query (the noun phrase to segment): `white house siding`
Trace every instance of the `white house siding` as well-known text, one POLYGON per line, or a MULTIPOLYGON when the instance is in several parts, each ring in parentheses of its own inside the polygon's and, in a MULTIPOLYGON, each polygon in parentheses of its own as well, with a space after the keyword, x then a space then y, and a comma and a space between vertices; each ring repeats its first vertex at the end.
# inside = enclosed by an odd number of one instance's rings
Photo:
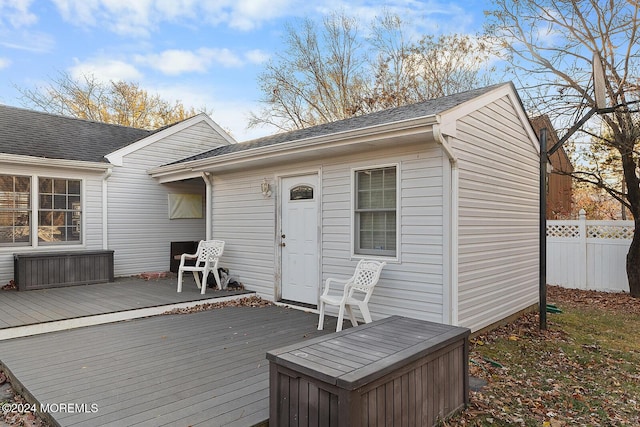
POLYGON ((86 249, 91 250, 102 249, 102 181, 103 171, 91 172, 57 168, 24 166, 16 165, 2 164, 1 169, 3 174, 12 174, 32 177, 32 184, 37 185, 36 177, 53 177, 82 180, 83 202, 83 223, 84 231, 82 244, 49 245, 29 246, 18 246, 10 247, 0 246, 0 287, 14 278, 13 265, 13 254, 23 252, 67 250, 79 250, 86 249))
POLYGON ((288 166, 215 176, 213 196, 213 235, 227 242, 221 264, 230 268, 233 274, 237 274, 245 286, 270 299, 275 298, 275 284, 278 280, 277 255, 275 247, 277 197, 263 198, 260 192, 260 184, 265 177, 275 182, 277 176, 320 171, 322 210, 321 219, 322 281, 329 277, 346 278, 352 274, 358 259, 351 257, 351 181, 352 169, 397 163, 400 167, 401 187, 400 217, 402 221, 399 262, 389 262, 373 295, 370 306, 374 319, 396 314, 435 321, 443 321, 443 205, 442 152, 435 144, 425 143, 418 147, 382 150, 288 166))
POLYGON ((262 197, 261 184, 265 177, 274 178, 274 170, 249 170, 245 172, 213 177, 213 238, 225 241, 225 249, 219 265, 230 269, 231 275, 238 278, 247 288, 256 291, 259 295, 274 300, 275 267, 275 235, 276 215, 275 204, 277 199, 274 185, 274 195, 270 198, 262 197))
POLYGON ((148 272, 160 272, 169 270, 171 241, 197 241, 205 238, 205 222, 204 207, 202 219, 178 219, 170 220, 168 214, 168 193, 201 194, 205 202, 205 182, 200 178, 169 184, 160 184, 146 173, 150 169, 221 145, 221 137, 203 122, 183 130, 125 156, 123 160, 123 166, 115 167, 112 175, 108 181, 108 248, 114 250, 115 276, 125 276, 148 272))
POLYGON ((370 307, 373 319, 396 315, 441 322, 444 314, 443 302, 443 185, 442 152, 436 145, 425 142, 418 149, 402 152, 395 150, 380 151, 346 158, 322 165, 322 208, 323 214, 322 231, 322 261, 323 281, 330 277, 348 278, 352 273, 359 258, 351 258, 351 209, 353 205, 351 192, 352 168, 365 168, 378 165, 398 163, 400 170, 400 211, 398 217, 401 224, 400 253, 398 262, 388 261, 370 302, 370 307))
POLYGON ((496 322, 511 314, 537 303, 538 275, 538 227, 539 221, 538 154, 508 98, 504 97, 495 102, 464 117, 458 122, 456 139, 454 145, 459 158, 460 175, 459 180, 459 324, 477 330, 496 322))

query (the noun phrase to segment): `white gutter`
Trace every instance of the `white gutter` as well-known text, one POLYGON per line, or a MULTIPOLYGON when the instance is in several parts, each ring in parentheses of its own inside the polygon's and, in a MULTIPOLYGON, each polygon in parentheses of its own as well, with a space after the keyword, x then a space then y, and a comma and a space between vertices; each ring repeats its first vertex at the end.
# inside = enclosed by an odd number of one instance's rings
POLYGON ((4 153, 0 153, 0 163, 4 163, 19 164, 25 166, 42 166, 66 168, 81 170, 102 171, 109 169, 112 166, 108 163, 72 160, 58 159, 50 158, 8 154, 4 153))
POLYGON ((458 250, 459 222, 458 218, 459 214, 459 173, 458 160, 451 146, 441 131, 440 125, 433 125, 433 134, 435 139, 441 146, 448 158, 451 166, 451 186, 449 223, 450 227, 449 237, 450 241, 449 248, 449 274, 450 286, 449 311, 450 315, 448 320, 451 325, 458 325, 458 284, 458 250))
POLYGON ((201 175, 205 183, 206 187, 205 201, 206 199, 205 207, 206 211, 205 215, 206 227, 206 240, 212 240, 212 222, 213 218, 212 211, 212 195, 213 197, 212 188, 212 178, 208 172, 202 172, 201 175))
POLYGON ((102 242, 103 251, 108 249, 108 187, 107 180, 111 177, 112 173, 112 169, 110 168, 105 171, 102 180, 102 242))

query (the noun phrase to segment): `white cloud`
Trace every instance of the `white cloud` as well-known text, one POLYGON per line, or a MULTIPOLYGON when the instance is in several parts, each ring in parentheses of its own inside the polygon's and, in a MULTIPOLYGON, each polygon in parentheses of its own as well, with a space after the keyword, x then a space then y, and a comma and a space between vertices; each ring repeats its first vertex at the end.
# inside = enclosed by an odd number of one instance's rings
POLYGON ((360 0, 326 0, 315 4, 315 9, 319 14, 326 15, 336 12, 344 11, 347 15, 357 17, 362 24, 371 22, 378 17, 382 16, 385 11, 399 15, 404 22, 403 30, 409 37, 418 37, 424 34, 437 34, 474 32, 477 26, 483 23, 474 21, 474 13, 459 4, 465 4, 460 1, 456 2, 440 0, 388 0, 382 1, 360 0))
POLYGON ((215 48, 211 49, 200 49, 203 53, 210 56, 211 60, 225 67, 229 68, 234 67, 238 67, 243 65, 243 61, 234 53, 230 50, 226 48, 215 48))
POLYGON ((266 62, 269 58, 269 54, 258 49, 254 49, 256 50, 251 50, 245 53, 245 58, 251 63, 256 64, 260 64, 266 62))
POLYGON ((211 104, 213 110, 211 115, 212 119, 224 129, 229 131, 234 139, 239 142, 247 141, 276 133, 278 129, 263 127, 247 129, 247 125, 249 121, 249 112, 259 107, 253 103, 226 99, 228 100, 219 100, 211 104))
POLYGON ((60 13, 64 19, 73 23, 91 26, 95 24, 96 20, 94 16, 95 14, 96 3, 93 1, 58 0, 52 0, 60 13))
POLYGON ((74 59, 76 64, 68 70, 72 76, 77 79, 85 75, 94 75, 98 80, 109 81, 137 81, 142 78, 142 74, 134 66, 123 61, 113 59, 101 58, 97 58, 92 60, 84 62, 74 59))
POLYGON ((239 142, 257 138, 275 133, 276 129, 263 127, 254 129, 247 129, 250 111, 256 111, 259 107, 258 103, 235 98, 231 99, 224 99, 214 90, 203 90, 203 87, 197 84, 180 84, 160 87, 158 88, 148 87, 149 93, 157 93, 164 99, 171 102, 180 101, 186 108, 193 107, 197 110, 205 107, 211 114, 211 118, 224 129, 230 132, 233 138, 239 142))
POLYGON ((229 27, 246 31, 251 30, 260 26, 265 21, 288 15, 294 15, 300 10, 296 5, 298 2, 290 0, 238 0, 231 3, 229 10, 229 27))
POLYGON ((161 16, 168 20, 173 20, 177 18, 198 18, 197 7, 203 0, 158 0, 149 2, 154 4, 157 11, 161 16))
POLYGON ((49 35, 41 32, 25 31, 13 31, 10 36, 0 33, 0 46, 3 46, 7 48, 32 52, 49 52, 53 49, 55 42, 53 38, 49 35))
POLYGON ((27 28, 32 26, 37 23, 38 17, 30 11, 32 0, 0 0, 0 45, 12 49, 35 52, 48 52, 54 44, 54 42, 51 36, 37 31, 33 31, 27 28))
POLYGON ((11 64, 11 60, 7 59, 9 58, 4 58, 0 57, 0 69, 8 68, 11 64))
POLYGON ((135 58, 137 62, 158 70, 167 75, 176 75, 188 72, 205 72, 210 62, 210 58, 198 55, 194 52, 183 50, 168 50, 158 54, 138 55, 135 58))
POLYGON ((134 56, 137 62, 158 70, 166 75, 177 75, 191 72, 204 73, 208 71, 210 66, 215 63, 219 64, 226 68, 239 67, 244 64, 243 60, 229 49, 205 48, 201 48, 194 51, 184 50, 167 50, 157 54, 139 55, 134 56))
POLYGON ((148 36, 155 27, 158 20, 153 18, 155 14, 160 15, 160 11, 153 7, 155 3, 167 3, 150 0, 53 0, 63 18, 68 22, 75 25, 89 27, 98 26, 105 27, 116 34, 132 36, 148 36))
POLYGON ((19 28, 31 25, 37 22, 37 16, 29 11, 32 0, 0 0, 0 27, 8 24, 15 28, 19 28))
POLYGON ((98 26, 104 27, 117 34, 142 37, 148 37, 164 22, 191 24, 209 23, 215 25, 226 25, 231 28, 247 31, 259 27, 266 21, 280 17, 299 13, 301 7, 296 7, 296 3, 306 4, 299 0, 219 0, 215 1, 183 0, 53 0, 63 19, 74 25, 91 27, 98 26))

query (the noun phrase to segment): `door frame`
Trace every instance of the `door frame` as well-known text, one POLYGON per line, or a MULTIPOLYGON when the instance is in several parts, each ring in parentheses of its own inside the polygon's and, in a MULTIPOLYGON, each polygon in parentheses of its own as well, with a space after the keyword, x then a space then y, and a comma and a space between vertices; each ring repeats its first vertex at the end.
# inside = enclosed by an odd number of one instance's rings
POLYGON ((282 301, 282 249, 280 245, 281 241, 282 227, 282 205, 283 199, 285 196, 282 183, 285 178, 289 178, 313 175, 317 176, 318 182, 316 194, 317 210, 317 220, 318 228, 317 232, 318 258, 318 298, 323 288, 322 277, 322 221, 322 170, 320 167, 316 169, 297 170, 283 174, 278 174, 274 175, 275 182, 277 182, 277 188, 275 192, 276 222, 274 232, 274 261, 275 259, 274 301, 282 301))

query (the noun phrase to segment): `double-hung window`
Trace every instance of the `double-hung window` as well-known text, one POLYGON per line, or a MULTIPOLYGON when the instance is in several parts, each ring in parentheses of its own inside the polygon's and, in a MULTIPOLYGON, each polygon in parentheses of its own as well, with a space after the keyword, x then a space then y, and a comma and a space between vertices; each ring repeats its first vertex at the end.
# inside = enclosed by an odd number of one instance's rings
POLYGON ((39 192, 38 233, 39 243, 78 243, 81 239, 82 212, 81 207, 81 180, 54 178, 39 178, 38 188, 39 192))
POLYGON ((30 237, 31 211, 31 178, 27 176, 0 175, 0 246, 5 246, 28 245, 31 241, 30 237))
POLYGON ((77 179, 38 177, 0 174, 0 246, 20 246, 56 244, 81 244, 82 228, 81 180, 77 179), (37 243, 33 235, 37 225, 37 243), (32 200, 32 191, 37 201, 32 200))
POLYGON ((355 171, 355 182, 354 191, 355 195, 354 218, 354 253, 358 255, 368 255, 390 257, 395 257, 397 253, 397 165, 355 171))

